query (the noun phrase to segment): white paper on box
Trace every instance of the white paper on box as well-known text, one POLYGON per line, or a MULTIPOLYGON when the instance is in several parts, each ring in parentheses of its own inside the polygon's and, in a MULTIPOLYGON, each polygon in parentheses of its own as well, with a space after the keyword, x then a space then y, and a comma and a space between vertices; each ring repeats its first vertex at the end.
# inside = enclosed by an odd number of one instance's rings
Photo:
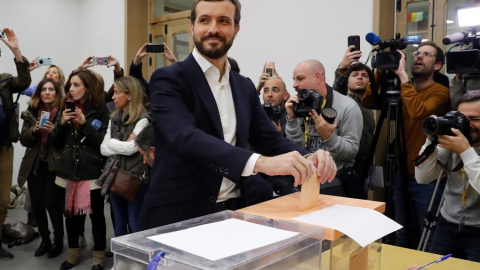
POLYGON ((297 235, 299 233, 269 227, 233 218, 226 220, 194 227, 182 230, 149 237, 147 238, 161 243, 190 253, 210 260, 217 260, 281 241, 297 235))
POLYGON ((382 237, 402 228, 402 226, 379 212, 371 209, 342 205, 334 205, 329 207, 294 218, 293 220, 305 223, 326 227, 337 230, 347 235, 363 247, 373 242, 382 237))

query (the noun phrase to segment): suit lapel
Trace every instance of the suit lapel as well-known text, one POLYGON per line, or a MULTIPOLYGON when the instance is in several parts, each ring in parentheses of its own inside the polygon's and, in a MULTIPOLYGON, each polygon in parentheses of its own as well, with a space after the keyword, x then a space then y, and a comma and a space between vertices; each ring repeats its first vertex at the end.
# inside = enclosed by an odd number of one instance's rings
POLYGON ((237 124, 236 131, 236 139, 237 145, 243 145, 243 140, 247 137, 244 132, 248 130, 247 127, 247 118, 248 114, 244 112, 248 103, 245 98, 247 94, 242 91, 242 86, 239 82, 238 78, 235 78, 240 75, 235 76, 234 72, 230 71, 230 84, 232 92, 233 102, 234 100, 235 111, 237 124))
POLYGON ((191 53, 185 60, 182 64, 182 67, 187 73, 190 83, 195 90, 207 111, 218 134, 218 138, 224 139, 223 130, 220 117, 218 108, 215 99, 206 79, 205 76, 200 67, 192 55, 191 53))

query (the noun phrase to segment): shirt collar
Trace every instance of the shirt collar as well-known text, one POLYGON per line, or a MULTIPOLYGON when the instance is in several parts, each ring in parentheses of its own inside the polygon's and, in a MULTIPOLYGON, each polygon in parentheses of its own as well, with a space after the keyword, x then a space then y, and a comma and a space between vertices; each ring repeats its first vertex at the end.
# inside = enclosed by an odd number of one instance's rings
MULTIPOLYGON (((217 79, 220 73, 220 71, 210 62, 203 56, 198 52, 197 48, 194 48, 192 54, 196 61, 198 63, 204 74, 207 74, 207 72, 210 74, 215 74, 217 79)), ((229 73, 231 69, 231 66, 228 60, 227 60, 225 64, 225 73, 222 79, 222 81, 229 81, 229 73)))

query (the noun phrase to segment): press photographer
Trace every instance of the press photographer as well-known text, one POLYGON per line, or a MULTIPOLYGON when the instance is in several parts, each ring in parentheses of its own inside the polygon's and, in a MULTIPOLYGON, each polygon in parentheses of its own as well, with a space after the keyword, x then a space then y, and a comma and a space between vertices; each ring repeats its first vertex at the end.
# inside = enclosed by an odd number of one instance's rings
MULTIPOLYGON (((440 211, 441 215, 437 223, 430 252, 440 254, 451 254, 458 258, 480 262, 480 249, 478 243, 480 239, 480 166, 480 91, 469 91, 460 100, 457 112, 450 112, 444 117, 439 117, 435 120, 429 120, 430 124, 427 128, 427 132, 433 131, 434 123, 438 123, 438 130, 436 134, 438 138, 438 144, 430 155, 419 165, 414 169, 417 182, 421 184, 428 184, 437 177, 442 170, 446 168, 448 172, 448 182, 445 188, 444 197, 445 201, 440 211), (452 127, 448 130, 452 135, 440 135, 445 132, 447 127, 452 127), (471 137, 470 143, 468 137, 471 137)), ((420 152, 422 153, 428 148, 432 147, 433 137, 429 135, 420 152)))
POLYGON ((419 242, 425 216, 435 184, 425 185, 419 185, 415 180, 415 172, 413 164, 413 160, 418 153, 426 137, 422 130, 423 120, 432 114, 443 115, 449 110, 449 89, 433 80, 434 74, 439 72, 445 61, 444 53, 435 43, 426 41, 420 44, 416 52, 412 53, 412 70, 413 80, 409 79, 406 70, 404 53, 398 49, 390 55, 399 54, 398 67, 389 66, 390 70, 380 70, 387 67, 377 56, 376 63, 377 71, 375 75, 375 83, 369 83, 361 103, 368 108, 386 111, 388 103, 380 97, 397 96, 399 107, 398 119, 394 123, 400 123, 395 139, 399 144, 400 153, 396 156, 394 161, 398 173, 392 181, 393 189, 393 197, 386 200, 392 199, 395 206, 395 220, 404 227, 396 233, 395 245, 411 248, 417 248, 419 242), (387 73, 390 77, 392 85, 381 83, 387 73), (396 76, 390 76, 391 72, 396 76))
MULTIPOLYGON (((293 76, 295 81, 293 86, 297 92, 297 95, 293 95, 287 102, 285 106, 287 113, 286 135, 288 139, 311 152, 321 149, 329 151, 335 162, 340 173, 343 168, 351 168, 358 150, 363 124, 361 111, 355 101, 335 91, 326 83, 324 66, 318 61, 314 60, 308 60, 297 64, 293 76), (332 121, 328 122, 329 117, 332 121)), ((337 176, 332 182, 321 186, 321 193, 342 196, 347 195, 337 176)))
POLYGON ((285 136, 286 115, 285 106, 285 101, 289 99, 289 94, 286 89, 286 85, 280 77, 269 77, 265 82, 263 88, 263 97, 264 103, 263 107, 276 129, 285 136))

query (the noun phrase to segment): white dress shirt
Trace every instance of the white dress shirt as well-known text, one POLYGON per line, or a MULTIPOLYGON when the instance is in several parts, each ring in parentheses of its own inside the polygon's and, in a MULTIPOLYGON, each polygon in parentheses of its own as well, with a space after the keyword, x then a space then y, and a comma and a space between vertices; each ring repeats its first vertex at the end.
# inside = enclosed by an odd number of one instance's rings
MULTIPOLYGON (((220 78, 220 71, 211 63, 201 55, 199 53, 196 48, 195 48, 192 54, 204 73, 216 102, 221 121, 225 142, 235 146, 236 140, 236 129, 237 125, 235 109, 231 87, 229 81, 229 72, 231 67, 228 61, 226 61, 225 68, 225 74, 220 78)), ((241 196, 240 191, 236 186, 236 184, 224 176, 217 201, 217 203, 228 200, 230 198, 237 198, 241 196)), ((252 174, 256 162, 260 155, 258 154, 253 154, 247 162, 242 172, 242 176, 248 176, 252 174)))

